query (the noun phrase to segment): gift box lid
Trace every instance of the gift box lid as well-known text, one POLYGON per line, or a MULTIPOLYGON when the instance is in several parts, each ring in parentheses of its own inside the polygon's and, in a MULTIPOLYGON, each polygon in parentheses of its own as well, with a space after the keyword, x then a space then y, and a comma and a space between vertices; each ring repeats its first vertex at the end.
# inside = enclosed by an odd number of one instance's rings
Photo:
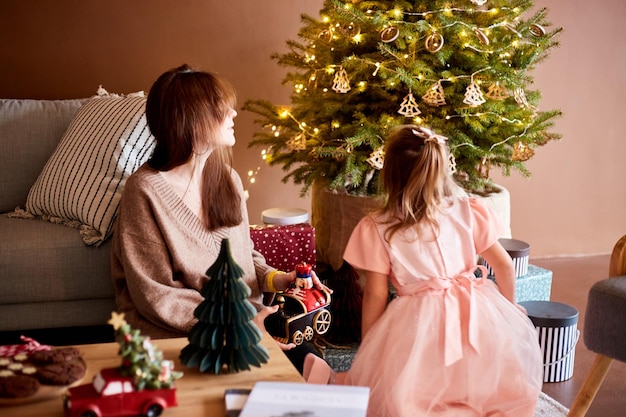
POLYGON ((309 214, 307 210, 296 208, 270 208, 272 209, 267 209, 262 212, 262 219, 264 223, 278 225, 290 225, 307 222, 309 218, 309 214))
POLYGON ((526 308, 529 317, 535 326, 549 328, 571 326, 577 324, 579 312, 575 307, 562 303, 551 301, 526 301, 518 303, 526 308))
POLYGON ((520 240, 504 238, 500 238, 499 241, 503 247, 512 258, 517 258, 522 257, 529 256, 530 248, 529 244, 520 240))

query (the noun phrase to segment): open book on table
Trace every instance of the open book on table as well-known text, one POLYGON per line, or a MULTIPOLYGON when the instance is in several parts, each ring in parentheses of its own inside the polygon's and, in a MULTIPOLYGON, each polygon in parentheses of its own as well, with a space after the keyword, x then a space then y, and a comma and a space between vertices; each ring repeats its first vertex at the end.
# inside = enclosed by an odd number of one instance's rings
POLYGON ((369 398, 369 388, 339 385, 323 385, 299 383, 275 382, 267 382, 263 381, 256 383, 252 390, 227 390, 225 397, 228 417, 365 417, 369 398), (246 399, 246 392, 250 393, 246 399))

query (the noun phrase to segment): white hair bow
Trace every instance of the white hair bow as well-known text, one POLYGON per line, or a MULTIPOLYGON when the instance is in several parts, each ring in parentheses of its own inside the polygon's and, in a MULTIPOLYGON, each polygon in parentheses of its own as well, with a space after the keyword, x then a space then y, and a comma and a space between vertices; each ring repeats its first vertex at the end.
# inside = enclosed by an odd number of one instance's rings
POLYGON ((444 145, 448 139, 447 137, 440 135, 435 134, 434 132, 429 129, 422 127, 412 129, 412 133, 416 136, 422 138, 424 141, 424 143, 429 142, 435 142, 441 145, 444 145))

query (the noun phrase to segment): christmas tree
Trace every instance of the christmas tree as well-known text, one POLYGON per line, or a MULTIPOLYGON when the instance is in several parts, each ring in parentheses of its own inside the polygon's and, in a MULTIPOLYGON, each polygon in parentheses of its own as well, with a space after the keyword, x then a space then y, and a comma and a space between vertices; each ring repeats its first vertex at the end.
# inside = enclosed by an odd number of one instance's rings
POLYGON ((204 299, 194 311, 194 315, 199 320, 190 331, 188 338, 190 343, 181 351, 180 359, 183 364, 189 367, 198 367, 201 372, 208 372, 216 374, 249 370, 251 365, 259 367, 269 359, 268 351, 260 344, 262 334, 252 320, 256 315, 256 309, 248 300, 251 290, 242 279, 243 271, 231 255, 229 239, 224 239, 217 259, 205 274, 210 278, 201 291, 204 299))
POLYGON ((132 329, 130 325, 124 320, 124 314, 113 313, 109 323, 114 327, 116 340, 119 345, 119 349, 118 353, 122 359, 122 363, 120 367, 120 374, 132 377, 136 390, 150 389, 171 388, 175 380, 183 376, 182 372, 173 372, 173 362, 163 359, 162 351, 156 350, 149 337, 144 336, 136 329, 132 329))
POLYGON ((243 108, 262 116, 256 121, 265 128, 256 134, 250 146, 264 146, 264 157, 270 165, 281 165, 288 174, 283 178, 302 185, 303 195, 316 180, 327 180, 329 189, 370 196, 378 192, 376 179, 384 161, 383 140, 395 125, 410 123, 426 126, 447 137, 456 165, 456 180, 468 191, 489 193, 494 186, 489 176, 490 168, 499 167, 508 176, 513 167, 524 175, 531 175, 523 163, 533 156, 534 149, 561 135, 549 132, 560 110, 539 110, 540 92, 532 89, 533 79, 530 73, 558 43, 557 38, 562 28, 550 29, 546 8, 531 13, 535 2, 528 0, 339 1, 325 0, 318 19, 303 14, 299 41, 288 40, 289 53, 272 55, 279 65, 291 68, 283 82, 293 86, 290 105, 277 105, 265 100, 249 100, 243 108))

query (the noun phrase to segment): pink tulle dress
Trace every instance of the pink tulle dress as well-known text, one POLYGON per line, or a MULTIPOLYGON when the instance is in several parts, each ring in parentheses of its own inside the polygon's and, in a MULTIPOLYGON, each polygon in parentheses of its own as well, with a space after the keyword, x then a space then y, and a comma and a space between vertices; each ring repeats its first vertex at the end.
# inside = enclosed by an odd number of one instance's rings
POLYGON ((347 245, 344 257, 354 268, 388 274, 398 296, 390 304, 362 341, 345 381, 350 385, 369 386, 371 390, 368 417, 477 416, 519 416, 532 417, 542 384, 542 359, 535 329, 528 317, 499 293, 495 284, 486 278, 474 278, 478 255, 497 241, 500 228, 493 212, 479 200, 472 198, 453 199, 439 218, 439 235, 430 227, 420 240, 396 233, 389 245, 383 237, 384 227, 367 216, 357 225, 347 245))

